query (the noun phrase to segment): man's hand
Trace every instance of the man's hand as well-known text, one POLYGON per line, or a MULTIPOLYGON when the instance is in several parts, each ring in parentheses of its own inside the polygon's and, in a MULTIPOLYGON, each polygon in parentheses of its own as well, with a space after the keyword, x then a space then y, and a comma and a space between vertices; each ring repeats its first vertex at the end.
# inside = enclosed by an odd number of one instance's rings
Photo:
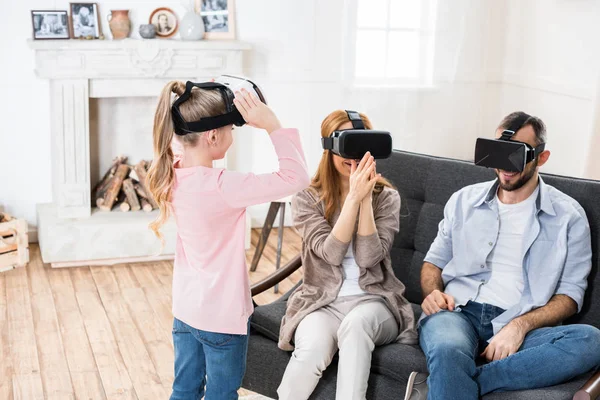
POLYGON ((527 333, 525 329, 513 320, 512 322, 508 324, 495 335, 481 355, 481 357, 485 357, 488 362, 500 360, 516 353, 521 346, 527 333))
POLYGON ((455 307, 455 301, 453 296, 444 293, 437 289, 433 291, 426 297, 421 306, 425 314, 429 316, 443 310, 453 311, 455 307))

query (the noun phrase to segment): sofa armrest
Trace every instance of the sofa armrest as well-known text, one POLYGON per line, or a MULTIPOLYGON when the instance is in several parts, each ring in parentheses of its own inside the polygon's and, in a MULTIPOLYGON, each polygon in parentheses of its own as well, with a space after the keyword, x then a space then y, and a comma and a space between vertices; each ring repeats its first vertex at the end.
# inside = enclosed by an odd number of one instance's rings
POLYGON ((591 377, 573 397, 574 400, 595 400, 600 398, 600 369, 596 374, 591 377))
POLYGON ((253 297, 265 291, 284 280, 297 270, 302 266, 301 256, 299 254, 291 260, 291 261, 281 268, 261 281, 251 286, 251 296, 253 297))

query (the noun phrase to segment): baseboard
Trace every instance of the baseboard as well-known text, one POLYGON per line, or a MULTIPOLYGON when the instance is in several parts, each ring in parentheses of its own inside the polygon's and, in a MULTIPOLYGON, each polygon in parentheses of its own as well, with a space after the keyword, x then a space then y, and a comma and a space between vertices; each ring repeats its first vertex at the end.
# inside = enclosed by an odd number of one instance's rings
POLYGON ((38 243, 38 231, 36 226, 29 225, 28 228, 28 239, 29 243, 38 243))

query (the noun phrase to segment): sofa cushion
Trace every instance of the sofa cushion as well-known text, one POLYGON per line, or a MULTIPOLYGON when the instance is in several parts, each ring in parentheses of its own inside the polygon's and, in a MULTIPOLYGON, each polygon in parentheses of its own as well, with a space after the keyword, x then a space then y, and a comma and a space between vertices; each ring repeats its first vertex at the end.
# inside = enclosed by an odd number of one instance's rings
POLYGON ((427 366, 425 356, 421 349, 418 345, 407 345, 396 343, 383 346, 376 347, 373 353, 371 365, 371 369, 372 373, 377 373, 394 379, 398 381, 405 382, 412 371, 427 372, 427 366))
POLYGON ((285 316, 287 302, 283 302, 277 301, 272 303, 257 307, 256 307, 253 315, 251 319, 251 325, 255 330, 273 341, 278 342, 281 319, 285 316))

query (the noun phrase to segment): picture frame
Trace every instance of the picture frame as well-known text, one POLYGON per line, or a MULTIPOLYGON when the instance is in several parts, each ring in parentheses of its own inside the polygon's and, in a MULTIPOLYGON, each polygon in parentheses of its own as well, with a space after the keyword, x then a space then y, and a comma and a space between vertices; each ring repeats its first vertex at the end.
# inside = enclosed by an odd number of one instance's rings
POLYGON ((169 38, 176 34, 178 30, 179 25, 179 21, 177 16, 173 10, 169 8, 165 7, 161 7, 154 10, 151 14, 148 22, 156 27, 156 36, 162 38, 169 38))
POLYGON ((67 10, 31 10, 32 26, 32 38, 35 40, 55 40, 70 39, 69 20, 67 10))
POLYGON ((70 3, 69 7, 70 13, 70 22, 71 38, 78 38, 83 37, 85 38, 90 36, 96 39, 100 37, 102 33, 99 15, 99 11, 97 3, 70 3))
POLYGON ((200 14, 204 22, 205 28, 205 39, 212 40, 226 39, 231 40, 235 39, 235 0, 195 0, 195 11, 200 14))

